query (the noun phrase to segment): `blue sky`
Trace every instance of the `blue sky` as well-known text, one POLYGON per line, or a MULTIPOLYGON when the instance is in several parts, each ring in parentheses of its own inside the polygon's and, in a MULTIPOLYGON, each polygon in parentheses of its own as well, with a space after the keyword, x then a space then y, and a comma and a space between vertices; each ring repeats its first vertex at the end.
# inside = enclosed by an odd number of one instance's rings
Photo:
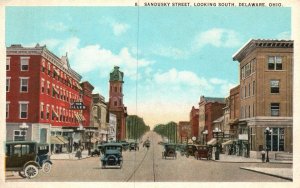
POLYGON ((46 44, 48 49, 59 57, 68 53, 69 60, 72 68, 83 76, 82 80, 86 80, 95 86, 95 91, 104 96, 108 101, 108 84, 109 74, 114 65, 118 65, 125 75, 124 92, 124 102, 128 109, 129 114, 137 114, 143 118, 147 124, 152 125, 174 121, 189 120, 189 113, 193 105, 197 106, 201 95, 216 97, 227 97, 230 89, 238 84, 238 63, 232 61, 232 55, 251 38, 260 39, 290 39, 291 29, 291 8, 250 8, 194 7, 140 7, 138 12, 137 7, 6 7, 6 47, 16 43, 25 46, 33 46, 37 43, 46 44), (137 66, 138 61, 138 76, 136 76, 137 66), (136 82, 138 86, 136 98, 136 82))

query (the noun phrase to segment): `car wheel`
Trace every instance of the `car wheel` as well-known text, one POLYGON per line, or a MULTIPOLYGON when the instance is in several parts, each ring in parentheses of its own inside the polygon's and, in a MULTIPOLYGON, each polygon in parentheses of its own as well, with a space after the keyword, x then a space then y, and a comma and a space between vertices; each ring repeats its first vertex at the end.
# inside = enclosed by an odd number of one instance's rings
POLYGON ((42 168, 43 172, 48 174, 48 172, 49 174, 52 168, 52 164, 49 162, 45 162, 42 166, 42 168))
POLYGON ((21 178, 26 178, 25 173, 23 170, 21 170, 17 173, 19 173, 19 176, 23 177, 21 178))
POLYGON ((24 170, 25 176, 28 178, 33 178, 37 176, 38 174, 38 168, 34 165, 27 165, 24 170))

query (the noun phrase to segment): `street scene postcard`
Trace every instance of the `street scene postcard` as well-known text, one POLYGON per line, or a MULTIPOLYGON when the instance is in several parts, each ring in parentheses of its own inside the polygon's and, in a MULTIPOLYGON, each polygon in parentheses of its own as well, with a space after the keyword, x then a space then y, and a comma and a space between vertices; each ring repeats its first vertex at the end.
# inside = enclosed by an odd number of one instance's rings
POLYGON ((109 2, 101 1, 87 2, 59 1, 41 2, 33 0, 28 2, 9 0, 1 2, 1 27, 3 31, 1 41, 1 113, 1 187, 71 187, 115 187, 119 186, 136 187, 146 186, 151 187, 197 187, 201 186, 224 187, 300 187, 297 166, 299 148, 297 106, 299 86, 297 56, 300 49, 297 42, 300 2, 295 0, 241 1, 149 1, 109 2))

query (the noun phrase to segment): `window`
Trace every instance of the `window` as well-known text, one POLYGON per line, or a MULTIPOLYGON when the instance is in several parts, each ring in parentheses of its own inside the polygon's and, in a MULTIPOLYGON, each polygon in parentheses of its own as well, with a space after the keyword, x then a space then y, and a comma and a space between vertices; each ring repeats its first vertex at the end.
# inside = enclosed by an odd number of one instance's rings
POLYGON ((6 71, 10 71, 10 57, 6 57, 6 71))
MULTIPOLYGON (((270 151, 284 151, 285 134, 285 129, 283 128, 272 128, 272 131, 270 135, 269 136, 269 142, 265 144, 268 145, 270 149, 270 151)), ((265 136, 265 141, 266 139, 266 134, 265 136)))
POLYGON ((249 82, 248 87, 248 96, 252 95, 251 94, 251 84, 249 82))
POLYGON ((247 93, 247 89, 245 85, 244 87, 244 98, 246 98, 247 94, 246 96, 247 93))
POLYGON ((46 119, 49 119, 50 115, 49 110, 49 103, 46 107, 46 119))
POLYGON ((241 72, 241 76, 243 80, 245 77, 245 67, 246 66, 242 67, 241 72))
POLYGON ((51 66, 49 62, 48 64, 48 68, 47 72, 48 70, 48 74, 50 77, 51 70, 51 66))
POLYGON ((115 85, 114 90, 116 93, 117 91, 117 87, 115 85))
POLYGON ((9 117, 9 108, 10 102, 6 102, 6 119, 10 118, 9 117))
POLYGON ((21 71, 28 71, 29 69, 29 57, 21 57, 21 71))
POLYGON ((114 106, 117 106, 117 101, 114 101, 114 106))
POLYGON ((120 93, 122 93, 122 87, 120 85, 120 93))
POLYGON ((252 90, 252 94, 255 95, 255 81, 253 81, 252 90))
POLYGON ((28 117, 28 102, 19 102, 20 106, 20 114, 19 115, 20 119, 27 119, 28 117))
POLYGON ((246 64, 245 69, 245 77, 248 77, 251 73, 251 63, 247 63, 249 64, 246 64))
POLYGON ((280 108, 280 104, 278 103, 271 103, 271 116, 279 116, 280 108))
POLYGON ((50 95, 50 83, 51 82, 47 81, 47 94, 50 95))
POLYGON ((254 110, 255 104, 253 104, 252 110, 252 114, 253 118, 255 115, 255 111, 254 110))
POLYGON ((43 59, 42 61, 41 72, 45 72, 45 60, 43 59))
POLYGON ((41 83, 41 93, 44 93, 45 90, 44 86, 44 82, 45 82, 42 78, 41 83))
POLYGON ((40 108, 41 108, 40 111, 40 118, 43 119, 44 119, 44 104, 42 102, 40 108))
POLYGON ((271 80, 270 83, 271 93, 279 93, 279 80, 271 80))
MULTIPOLYGON (((27 131, 23 130, 14 130, 14 141, 24 141, 27 133, 27 131)), ((20 145, 15 145, 15 147, 17 146, 22 146, 20 145)), ((17 153, 16 151, 16 147, 15 149, 15 153, 17 153)), ((18 147, 18 149, 20 149, 22 148, 18 147)), ((20 153, 22 152, 20 151, 19 151, 20 153)), ((24 145, 23 147, 25 147, 24 145)))
POLYGON ((20 82, 20 92, 28 92, 28 78, 19 78, 21 79, 20 82))
POLYGON ((250 104, 248 107, 248 115, 249 119, 251 116, 250 115, 251 109, 250 108, 250 104))
POLYGON ((268 59, 268 70, 282 70, 282 58, 279 56, 270 56, 268 59))
POLYGON ((6 79, 6 92, 9 92, 10 88, 10 79, 12 78, 8 77, 6 79))

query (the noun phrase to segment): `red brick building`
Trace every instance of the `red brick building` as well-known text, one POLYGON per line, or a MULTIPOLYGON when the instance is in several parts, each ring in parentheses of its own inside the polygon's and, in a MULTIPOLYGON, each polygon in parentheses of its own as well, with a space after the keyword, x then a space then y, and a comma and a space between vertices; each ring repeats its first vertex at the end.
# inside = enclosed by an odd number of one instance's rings
POLYGON ((204 139, 202 133, 204 130, 208 130, 208 134, 206 137, 206 142, 212 139, 213 137, 213 121, 217 119, 222 116, 224 111, 223 109, 225 106, 225 98, 214 98, 201 96, 200 98, 199 107, 199 136, 200 140, 203 140, 204 139))
POLYGON ((199 123, 199 109, 197 109, 193 106, 190 113, 190 122, 192 130, 191 131, 191 135, 196 137, 196 138, 198 137, 199 123))
POLYGON ((34 47, 27 48, 20 45, 13 45, 7 47, 6 68, 6 140, 21 140, 19 139, 31 140, 44 143, 53 143, 70 144, 71 140, 63 137, 63 133, 74 130, 74 128, 78 128, 81 122, 83 126, 89 126, 82 114, 82 110, 74 110, 70 108, 72 102, 82 102, 82 98, 80 94, 83 90, 79 84, 81 77, 78 73, 71 69, 67 56, 59 58, 47 49, 46 46, 39 46, 38 44, 34 47), (21 135, 21 131, 19 127, 23 122, 29 126, 24 136, 21 135))
POLYGON ((179 139, 181 143, 185 143, 190 139, 191 139, 192 136, 191 131, 192 133, 192 128, 190 122, 188 121, 179 121, 178 126, 178 132, 179 136, 178 140, 179 139))
POLYGON ((110 78, 109 97, 109 112, 115 114, 117 118, 117 129, 116 134, 117 140, 124 140, 126 137, 126 126, 127 108, 124 106, 123 101, 123 83, 124 73, 120 71, 118 66, 115 66, 113 70, 110 74, 110 78))
POLYGON ((238 123, 240 115, 240 95, 239 97, 240 89, 240 85, 239 85, 231 89, 230 90, 229 102, 230 114, 229 125, 230 127, 229 132, 231 136, 232 139, 235 140, 237 139, 238 127, 238 123))

